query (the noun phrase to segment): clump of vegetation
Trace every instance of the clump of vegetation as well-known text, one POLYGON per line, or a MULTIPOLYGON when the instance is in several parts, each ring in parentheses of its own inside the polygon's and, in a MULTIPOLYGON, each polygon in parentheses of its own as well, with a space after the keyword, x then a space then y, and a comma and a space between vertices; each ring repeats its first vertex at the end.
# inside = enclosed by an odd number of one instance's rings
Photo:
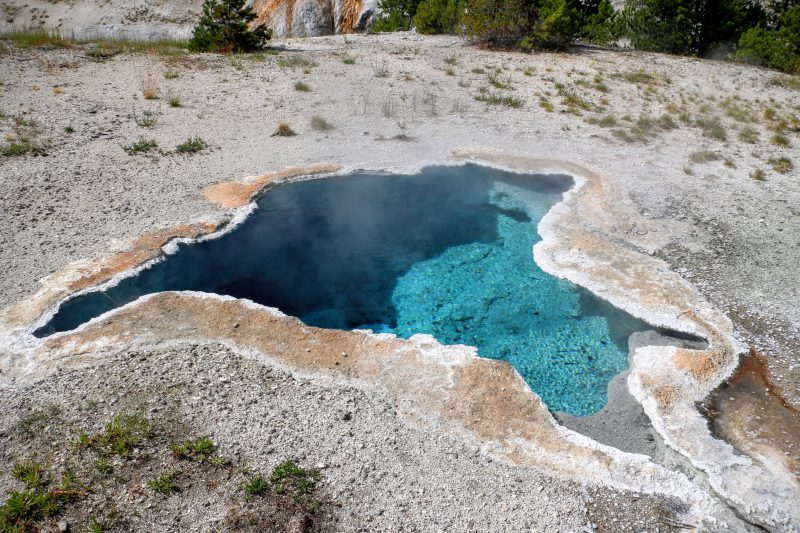
POLYGON ((389 70, 384 63, 372 63, 372 68, 375 78, 385 78, 389 76, 389 70))
POLYGON ((715 116, 709 117, 700 117, 695 120, 695 125, 700 127, 704 136, 723 141, 728 137, 724 126, 719 118, 715 116))
POLYGON ((295 503, 303 505, 308 512, 315 513, 321 504, 314 496, 314 492, 320 479, 320 472, 315 469, 304 469, 291 460, 287 460, 276 466, 267 479, 260 475, 253 476, 244 487, 245 496, 249 499, 266 493, 271 490, 276 494, 290 496, 295 503))
POLYGON ((557 0, 538 2, 523 0, 466 0, 463 21, 467 34, 474 39, 496 46, 517 47, 524 49, 542 48, 559 50, 567 48, 579 34, 577 11, 564 0, 557 0))
POLYGON ((591 117, 585 120, 587 123, 598 125, 602 127, 614 127, 618 125, 618 121, 614 115, 605 115, 601 117, 591 117))
POLYGON ((155 126, 158 122, 158 118, 160 114, 160 111, 151 109, 147 109, 149 110, 144 110, 140 113, 134 111, 133 116, 135 121, 138 126, 147 128, 155 126))
POLYGON ((158 99, 158 86, 152 77, 153 76, 149 76, 141 81, 141 89, 142 95, 145 100, 153 100, 158 99))
POLYGON ((500 77, 500 71, 498 70, 487 74, 487 80, 494 88, 501 89, 512 89, 511 77, 507 76, 503 78, 500 77))
POLYGON ((22 482, 27 488, 32 489, 43 487, 48 484, 45 469, 41 464, 34 460, 30 460, 16 463, 12 471, 12 476, 22 482))
POLYGON ((772 158, 768 160, 768 162, 776 172, 783 174, 790 172, 794 167, 793 163, 790 158, 784 157, 778 158, 772 158))
POLYGON ((39 524, 43 521, 54 516, 60 511, 63 504, 73 498, 85 495, 87 489, 79 483, 73 471, 68 468, 65 472, 60 486, 51 487, 51 478, 42 464, 34 460, 16 463, 12 471, 12 476, 23 483, 25 489, 18 491, 11 491, 6 501, 0 508, 0 531, 12 533, 39 530, 39 524))
POLYGON ((140 138, 139 140, 128 145, 123 147, 126 153, 130 155, 149 152, 151 150, 157 148, 157 142, 153 139, 149 139, 140 138))
POLYGON ((311 87, 307 84, 301 81, 299 81, 294 84, 294 90, 300 92, 309 92, 311 91, 311 87))
POLYGON ((754 129, 750 127, 743 127, 739 132, 738 138, 742 141, 748 143, 752 144, 757 142, 759 137, 759 133, 754 129))
POLYGON ((342 59, 343 64, 352 65, 356 63, 356 58, 352 56, 348 55, 345 55, 342 59))
MULTIPOLYGON (((774 20, 750 28, 741 34, 738 43, 738 49, 734 57, 739 60, 757 64, 793 73, 800 73, 800 5, 795 5, 778 12, 774 20)), ((787 6, 792 6, 787 2, 787 6)))
POLYGON ((184 460, 191 460, 200 463, 207 462, 214 458, 217 447, 209 437, 204 436, 193 440, 187 440, 180 444, 174 443, 170 445, 170 449, 173 455, 178 458, 184 460))
POLYGON ((425 0, 418 4, 413 20, 416 31, 422 34, 436 34, 455 33, 457 29, 464 7, 463 0, 425 0))
POLYGON ((333 124, 324 118, 318 115, 316 115, 311 118, 310 124, 312 128, 317 131, 328 131, 334 129, 335 127, 333 124))
POLYGON ((180 490, 178 485, 175 480, 176 476, 176 471, 168 471, 153 479, 147 485, 153 490, 162 494, 167 495, 173 492, 177 492, 180 490))
POLYGON ((291 128, 289 124, 284 122, 285 123, 279 123, 275 131, 272 135, 273 136, 288 137, 296 135, 295 131, 291 128))
POLYGON ((16 430, 24 436, 30 436, 40 429, 46 424, 57 418, 61 413, 61 408, 55 404, 46 404, 39 408, 34 410, 30 413, 22 417, 17 421, 16 430))
POLYGON ((751 178, 757 181, 764 181, 765 179, 765 172, 761 169, 755 169, 750 175, 751 178))
POLYGON ((790 142, 788 138, 784 135, 780 134, 776 134, 771 137, 770 142, 777 146, 786 147, 790 146, 790 142))
POLYGON ((277 465, 273 470, 270 476, 270 481, 276 494, 287 494, 291 496, 296 503, 304 503, 309 511, 313 512, 320 504, 311 496, 320 478, 320 474, 318 470, 314 469, 309 470, 299 467, 294 461, 290 460, 277 465))
POLYGON ((270 486, 269 482, 260 475, 254 475, 248 482, 245 486, 244 490, 246 498, 251 498, 263 494, 269 490, 270 486))
POLYGON ((13 32, 3 35, 3 38, 12 42, 16 47, 21 49, 30 48, 37 48, 45 46, 64 48, 68 48, 74 44, 71 40, 64 37, 58 32, 42 29, 30 29, 32 30, 13 32))
POLYGON ((381 13, 380 17, 376 19, 371 28, 370 31, 374 33, 379 32, 393 32, 399 30, 406 30, 410 29, 413 19, 422 0, 380 0, 378 4, 381 13))
POLYGON ((202 138, 198 137, 191 137, 184 142, 176 146, 176 153, 195 153, 200 151, 206 148, 207 144, 202 138))
POLYGON ((46 155, 46 145, 39 141, 40 127, 37 121, 19 116, 13 118, 13 128, 14 134, 6 137, 7 144, 0 146, 0 155, 8 157, 30 154, 37 155, 46 155))
POLYGON ((188 44, 189 50, 195 52, 244 53, 256 51, 264 48, 271 35, 265 24, 259 24, 251 30, 248 26, 257 18, 245 0, 204 0, 202 15, 188 44))
POLYGON ((168 97, 168 105, 172 108, 177 108, 182 106, 180 98, 181 97, 177 94, 170 94, 168 97))
POLYGON ((796 90, 800 91, 800 78, 791 76, 776 76, 769 80, 768 84, 775 86, 781 87, 787 89, 796 90))
POLYGON ((506 95, 489 91, 487 88, 484 87, 478 90, 480 91, 473 97, 478 101, 486 103, 490 105, 500 105, 512 108, 521 108, 524 102, 520 99, 511 95, 506 95))
POLYGON ((96 450, 104 457, 116 456, 127 458, 131 455, 135 447, 145 439, 150 437, 152 432, 152 423, 146 418, 137 414, 129 415, 120 414, 116 416, 106 424, 104 430, 93 436, 89 436, 84 433, 79 434, 77 443, 78 447, 89 447, 96 450))
POLYGON ((164 78, 168 80, 172 80, 177 78, 179 77, 179 73, 177 69, 173 68, 168 68, 164 70, 163 74, 164 78))
POLYGON ((707 150, 697 150, 699 151, 694 151, 689 154, 689 160, 694 163, 705 163, 720 160, 721 156, 718 152, 707 150))
POLYGON ((653 74, 643 70, 637 70, 611 74, 612 77, 624 79, 630 83, 639 84, 651 84, 656 82, 656 78, 653 74))
MULTIPOLYGON (((622 140, 629 142, 639 142, 646 143, 660 131, 675 129, 677 125, 669 114, 664 114, 657 118, 646 115, 640 116, 631 126, 628 131, 621 129, 616 129, 612 131, 613 135, 622 140)), ((626 120, 626 116, 622 116, 623 120, 626 120)), ((628 119, 632 120, 629 116, 628 119)))
POLYGON ((27 488, 21 491, 11 491, 6 501, 0 509, 0 532, 34 531, 37 523, 57 514, 60 508, 58 500, 52 492, 38 488, 27 488))
POLYGON ((308 68, 315 67, 317 64, 312 60, 308 59, 303 56, 299 55, 292 55, 286 58, 282 58, 277 61, 277 65, 282 68, 299 68, 297 67, 308 68))

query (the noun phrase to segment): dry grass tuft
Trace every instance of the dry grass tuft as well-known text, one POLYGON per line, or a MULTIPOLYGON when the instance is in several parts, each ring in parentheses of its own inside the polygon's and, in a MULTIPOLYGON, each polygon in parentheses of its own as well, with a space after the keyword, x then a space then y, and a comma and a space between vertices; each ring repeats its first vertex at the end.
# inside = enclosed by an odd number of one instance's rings
POLYGON ((150 72, 144 77, 140 81, 140 87, 142 95, 145 100, 153 100, 158 99, 159 95, 159 86, 154 75, 150 72))
POLYGON ((291 137, 296 135, 296 133, 287 123, 283 122, 279 123, 275 131, 271 136, 291 137))
POLYGON ((694 151, 689 154, 689 160, 693 163, 706 163, 712 161, 716 161, 721 159, 721 156, 718 152, 706 150, 701 150, 697 151, 694 151))
POLYGON ((785 174, 793 170, 794 166, 793 162, 789 158, 785 157, 778 158, 772 158, 767 161, 772 167, 775 171, 781 174, 785 174))

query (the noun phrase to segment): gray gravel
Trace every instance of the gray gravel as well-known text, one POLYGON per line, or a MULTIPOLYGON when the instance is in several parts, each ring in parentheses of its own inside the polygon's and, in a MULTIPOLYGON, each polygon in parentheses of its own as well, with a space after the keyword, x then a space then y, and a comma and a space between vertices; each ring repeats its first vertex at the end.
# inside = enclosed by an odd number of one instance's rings
MULTIPOLYGON (((302 378, 242 357, 220 345, 185 346, 111 355, 103 364, 85 370, 64 372, 33 385, 0 390, 0 402, 7 410, 0 422, 1 457, 6 465, 35 451, 44 457, 82 431, 95 432, 115 413, 139 411, 158 423, 188 435, 210 435, 220 446, 220 454, 265 473, 278 463, 290 457, 309 467, 321 466, 324 495, 341 507, 332 506, 341 530, 424 531, 581 531, 590 521, 614 524, 613 530, 654 530, 681 503, 589 488, 532 470, 492 461, 461 441, 410 427, 396 413, 398 406, 376 393, 302 378), (21 417, 47 404, 57 404, 62 411, 37 432, 61 431, 61 440, 21 436, 15 427, 21 417)), ((146 530, 148 522, 163 531, 179 517, 182 530, 208 529, 209 525, 190 512, 209 497, 205 491, 193 491, 164 500, 144 490, 141 501, 128 502, 142 511, 141 521, 132 523, 133 529, 146 530)), ((0 477, 0 496, 17 485, 5 471, 0 477)), ((201 519, 223 513, 228 502, 217 500, 201 519)), ((234 483, 224 486, 235 498, 241 489, 234 483)), ((120 494, 116 505, 124 508, 127 495, 120 494)))

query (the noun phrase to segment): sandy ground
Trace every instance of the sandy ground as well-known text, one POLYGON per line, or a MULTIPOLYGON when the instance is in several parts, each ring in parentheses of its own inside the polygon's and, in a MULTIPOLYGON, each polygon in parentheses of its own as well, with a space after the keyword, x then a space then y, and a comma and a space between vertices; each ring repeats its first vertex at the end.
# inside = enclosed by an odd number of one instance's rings
MULTIPOLYGON (((453 38, 424 38, 403 34, 387 36, 346 36, 281 42, 287 52, 250 58, 121 54, 102 62, 91 61, 82 50, 4 50, 0 59, 2 133, 15 136, 14 116, 38 122, 36 137, 48 155, 0 157, 0 307, 20 300, 37 288, 37 280, 75 260, 103 252, 115 241, 215 213, 200 192, 203 186, 292 165, 332 162, 348 168, 399 169, 444 160, 452 148, 494 148, 523 155, 571 160, 605 173, 628 194, 641 213, 658 222, 658 230, 637 237, 649 252, 660 256, 733 319, 741 339, 767 355, 770 379, 791 405, 800 406, 800 354, 800 285, 796 268, 800 251, 800 173, 796 167, 784 174, 774 171, 768 160, 785 156, 800 166, 798 126, 800 91, 773 84, 776 73, 732 64, 646 54, 583 50, 570 54, 520 54, 481 51, 453 38), (684 123, 682 114, 695 118, 719 117, 725 140, 704 135, 702 128, 684 123), (475 99, 481 88, 521 100, 519 109, 488 105, 475 99), (210 147, 191 156, 173 153, 176 145, 193 136, 201 136, 210 147), (141 138, 155 139, 160 149, 150 155, 128 155, 123 147, 141 138), (313 116, 325 117, 336 129, 319 133, 309 125, 313 116), (290 123, 297 137, 271 137, 278 122, 290 123), (315 63, 308 66, 281 66, 282 61, 299 55, 315 63), (675 128, 652 125, 641 117, 657 118, 670 115, 675 128), (158 123, 148 128, 137 125, 145 111, 154 112, 158 123), (752 128, 759 136, 752 144, 738 139, 743 128, 752 128), (141 89, 151 85, 160 99, 144 101, 141 89), (706 162, 690 161, 692 152, 713 151, 706 162), (606 127, 588 122, 611 116, 618 126, 606 127), (785 136, 788 147, 769 142, 776 131, 785 136), (169 107, 169 96, 180 98, 181 107, 169 107), (307 92, 294 90, 300 80, 312 89, 307 92), (765 180, 752 179, 757 168, 765 171, 765 180)), ((562 527, 569 531, 586 522, 587 491, 566 482, 542 504, 564 520, 562 527)), ((469 520, 484 516, 477 505, 449 503, 438 492, 429 505, 444 529, 470 529, 469 520), (459 514, 440 514, 449 505, 459 508, 459 514)), ((366 477, 361 488, 347 482, 348 470, 338 466, 331 475, 334 494, 363 492, 388 502, 394 498, 379 480, 366 477)), ((495 520, 512 519, 511 528, 549 529, 548 510, 541 515, 504 513, 473 524, 498 529, 508 528, 495 520)), ((376 505, 356 498, 342 516, 348 526, 369 524, 367 511, 376 505)), ((489 494, 505 493, 501 476, 474 472, 475 482, 489 494)), ((417 516, 389 515, 410 528, 437 529, 417 516)), ((397 420, 370 415, 370 423, 388 436, 397 420)), ((433 453, 421 446, 414 468, 438 462, 433 453)), ((475 468, 466 458, 451 465, 454 479, 475 468)), ((77 374, 62 398, 92 381, 77 374)), ((602 492, 610 503, 604 517, 628 500, 602 492)), ((306 414, 309 405, 288 393, 286 402, 306 414)), ((41 384, 19 393, 37 398, 49 385, 41 384)), ((659 455, 639 440, 630 450, 659 455)), ((540 474, 525 469, 532 483, 542 483, 540 474)), ((631 524, 639 510, 633 509, 621 518, 631 524)), ((375 527, 398 522, 378 517, 375 527)), ((454 497, 465 498, 469 489, 457 488, 454 497)), ((224 421, 219 429, 209 428, 225 439, 224 421)), ((317 432, 311 425, 296 438, 317 432)), ((388 471, 398 463, 384 457, 388 471)), ((319 447, 305 443, 306 454, 319 447)), ((650 434, 645 426, 636 438, 650 434)))

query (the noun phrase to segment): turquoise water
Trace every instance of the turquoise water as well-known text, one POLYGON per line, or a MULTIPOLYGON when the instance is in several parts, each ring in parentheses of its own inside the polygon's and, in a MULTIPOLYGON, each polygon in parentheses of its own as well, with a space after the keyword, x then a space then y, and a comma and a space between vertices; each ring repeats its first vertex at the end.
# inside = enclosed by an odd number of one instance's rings
POLYGON ((647 326, 570 283, 544 273, 533 261, 531 246, 538 241, 537 222, 573 183, 568 176, 525 176, 473 165, 457 167, 430 167, 415 175, 358 174, 282 185, 266 193, 258 202, 259 208, 239 227, 218 239, 180 246, 178 252, 104 292, 89 293, 65 302, 50 322, 35 333, 39 336, 69 330, 109 310, 149 293, 167 290, 196 290, 247 298, 277 308, 314 326, 344 329, 369 328, 377 332, 391 332, 406 338, 417 333, 429 333, 443 343, 475 345, 482 356, 509 361, 552 410, 585 416, 605 406, 607 382, 627 367, 627 336, 647 326))

